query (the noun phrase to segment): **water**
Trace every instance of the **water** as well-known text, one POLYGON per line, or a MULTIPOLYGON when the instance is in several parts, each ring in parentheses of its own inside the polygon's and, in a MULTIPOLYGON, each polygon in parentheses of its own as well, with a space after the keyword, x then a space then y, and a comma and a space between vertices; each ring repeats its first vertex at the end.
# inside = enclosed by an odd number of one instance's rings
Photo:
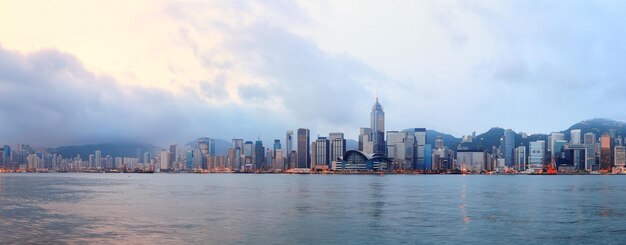
POLYGON ((213 174, 207 175, 174 174, 1 174, 0 179, 0 243, 93 244, 131 243, 150 244, 369 244, 462 243, 503 244, 609 244, 623 242, 626 237, 626 176, 418 176, 388 175, 384 176, 326 175, 297 175, 213 174))

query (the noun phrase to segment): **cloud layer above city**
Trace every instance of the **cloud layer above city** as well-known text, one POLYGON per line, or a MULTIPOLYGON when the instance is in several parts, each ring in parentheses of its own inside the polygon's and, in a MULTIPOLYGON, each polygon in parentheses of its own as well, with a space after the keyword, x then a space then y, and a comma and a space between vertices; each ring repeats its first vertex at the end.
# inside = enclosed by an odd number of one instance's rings
POLYGON ((460 136, 496 126, 532 133, 545 133, 566 128, 577 121, 597 117, 626 120, 625 104, 626 75, 621 62, 626 56, 624 2, 548 1, 481 1, 469 2, 447 1, 266 1, 131 1, 0 1, 0 144, 27 143, 46 146, 127 141, 161 144, 183 143, 200 136, 219 138, 282 139, 287 129, 310 128, 313 136, 339 131, 354 139, 360 127, 369 126, 369 113, 378 93, 386 114, 386 130, 424 127, 460 136))

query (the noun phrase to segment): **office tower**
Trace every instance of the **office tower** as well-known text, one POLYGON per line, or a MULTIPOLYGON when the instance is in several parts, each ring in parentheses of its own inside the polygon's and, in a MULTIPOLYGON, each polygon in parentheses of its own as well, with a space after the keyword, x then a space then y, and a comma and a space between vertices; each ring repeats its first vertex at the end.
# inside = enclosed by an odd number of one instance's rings
POLYGON ((553 142, 553 148, 554 152, 552 153, 552 157, 553 155, 555 161, 559 161, 560 158, 564 158, 564 155, 562 151, 563 151, 568 142, 565 140, 557 140, 553 142))
POLYGON ((571 144, 581 144, 581 130, 579 129, 574 129, 576 130, 571 130, 571 134, 570 141, 571 144))
POLYGON ((372 131, 373 153, 376 154, 385 154, 384 131, 384 126, 385 122, 383 109, 378 100, 378 97, 376 97, 376 101, 372 109, 370 117, 370 127, 372 131))
POLYGON ((97 169, 98 168, 103 168, 101 161, 101 151, 97 150, 96 152, 95 150, 95 154, 94 163, 97 169))
POLYGON ((358 150, 362 152, 370 154, 373 153, 373 145, 369 143, 372 142, 372 129, 370 128, 360 128, 360 131, 358 141, 358 150))
POLYGON ((187 149, 186 153, 186 157, 185 162, 186 162, 185 169, 188 171, 192 169, 193 169, 193 159, 194 161, 193 149, 187 149))
POLYGON ((503 139, 504 142, 503 147, 504 158, 505 160, 505 165, 508 167, 512 167, 514 164, 514 157, 515 137, 515 133, 512 129, 508 129, 504 132, 503 139))
POLYGON ((9 168, 11 160, 11 149, 9 145, 4 145, 3 148, 2 158, 3 162, 5 168, 9 168))
POLYGON ((160 153, 160 167, 161 171, 167 171, 169 168, 170 163, 169 162, 170 158, 169 156, 169 152, 165 150, 162 150, 160 153))
MULTIPOLYGON (((408 133, 404 132, 393 131, 389 131, 386 133, 387 139, 386 138, 387 150, 387 157, 391 159, 398 164, 399 168, 406 169, 407 159, 408 159, 407 155, 407 151, 413 151, 413 144, 407 145, 407 141, 408 133)), ((409 163, 412 165, 412 161, 409 163)))
POLYGON ((594 133, 585 133, 584 136, 584 141, 583 143, 587 145, 588 144, 595 144, 596 142, 596 137, 594 133))
POLYGON ((342 133, 330 133, 329 136, 331 150, 330 151, 330 162, 336 161, 340 161, 338 159, 343 157, 346 151, 346 141, 344 138, 344 134, 342 133))
POLYGON ((626 147, 622 146, 615 146, 614 149, 614 164, 617 169, 618 167, 620 171, 624 171, 623 170, 626 165, 626 147))
POLYGON ((288 168, 291 169, 292 169, 297 167, 297 152, 294 150, 292 150, 289 154, 289 159, 290 159, 288 163, 288 168))
POLYGON ((311 158, 310 160, 311 166, 308 168, 314 168, 312 167, 316 166, 316 149, 317 151, 316 145, 316 141, 312 141, 314 142, 311 142, 310 149, 311 152, 310 153, 311 158))
POLYGON ((281 143, 279 139, 275 139, 274 141, 274 145, 273 152, 272 156, 276 156, 276 151, 281 149, 282 147, 281 148, 281 143))
POLYGON ((613 155, 611 151, 612 151, 612 143, 611 136, 607 133, 606 133, 601 136, 600 141, 601 150, 600 161, 600 169, 604 171, 611 171, 612 165, 613 155))
POLYGON ((143 157, 143 163, 148 164, 149 164, 151 159, 150 154, 149 152, 144 152, 143 157))
POLYGON ((315 143, 315 157, 316 161, 315 164, 319 166, 320 165, 325 165, 329 167, 329 169, 331 165, 330 160, 330 141, 325 137, 318 137, 318 138, 315 143))
POLYGON ((596 152, 597 154, 596 147, 596 138, 595 134, 591 133, 585 133, 584 136, 584 140, 583 142, 585 146, 585 169, 588 171, 592 171, 596 165, 596 152))
POLYGON ((239 170, 243 164, 243 160, 246 156, 242 157, 243 153, 244 143, 243 139, 232 139, 232 146, 231 146, 234 152, 234 157, 233 161, 234 163, 232 167, 235 169, 239 170))
POLYGON ((95 161, 95 156, 94 154, 90 154, 88 157, 89 168, 96 168, 95 161))
POLYGON ((255 168, 258 169, 263 169, 265 166, 265 149, 261 140, 257 140, 255 144, 255 168))
POLYGON ((516 169, 522 171, 526 169, 526 146, 519 146, 515 148, 515 165, 516 169))
POLYGON ((170 157, 169 162, 172 163, 176 162, 177 158, 176 160, 177 153, 176 152, 177 145, 175 144, 171 145, 170 144, 170 148, 169 155, 170 157))
POLYGON ((541 140, 537 141, 531 142, 529 144, 529 168, 538 169, 544 168, 543 167, 545 156, 545 141, 541 140))
POLYGON ((415 148, 414 159, 415 169, 418 170, 424 170, 425 168, 425 147, 427 139, 427 132, 425 128, 415 128, 413 129, 414 141, 414 145, 415 143, 414 150, 415 148))
POLYGON ((431 144, 425 144, 424 147, 424 152, 425 150, 424 156, 424 160, 425 170, 433 170, 433 161, 432 163, 433 155, 433 149, 431 144))
POLYGON ((310 152, 310 133, 309 129, 299 128, 297 131, 297 157, 296 168, 310 168, 311 159, 310 152))
POLYGON ((559 150, 560 151, 555 150, 555 145, 554 143, 558 140, 564 140, 564 134, 559 132, 552 132, 550 136, 550 147, 551 157, 553 158, 557 155, 555 154, 561 151, 559 150))
MULTIPOLYGON (((286 132, 285 143, 285 150, 287 162, 289 163, 292 161, 291 157, 291 153, 293 150, 293 130, 289 130, 286 132)), ((292 167, 287 167, 290 168, 292 167)))
POLYGON ((253 154, 254 149, 254 145, 252 141, 246 141, 244 144, 243 148, 243 152, 242 157, 243 157, 242 162, 242 166, 245 167, 246 167, 247 164, 249 168, 253 162, 253 158, 254 152, 253 154))
POLYGON ((285 163, 283 155, 282 149, 277 149, 274 154, 275 154, 273 159, 274 161, 273 168, 278 170, 286 168, 284 167, 285 163))

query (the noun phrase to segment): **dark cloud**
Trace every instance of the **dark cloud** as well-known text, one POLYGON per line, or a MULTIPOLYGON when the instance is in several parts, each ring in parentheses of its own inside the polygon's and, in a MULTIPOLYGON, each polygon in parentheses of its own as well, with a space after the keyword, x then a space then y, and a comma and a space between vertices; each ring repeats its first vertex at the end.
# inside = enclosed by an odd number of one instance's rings
MULTIPOLYGON (((89 143, 131 141, 136 142, 146 142, 164 145, 169 143, 184 142, 196 137, 207 135, 213 137, 229 138, 251 135, 280 135, 280 125, 270 119, 261 119, 266 112, 258 112, 262 109, 253 109, 227 105, 217 107, 209 106, 191 92, 176 97, 170 92, 158 89, 119 86, 113 78, 97 76, 86 70, 74 56, 53 50, 47 50, 25 55, 0 48, 0 126, 0 140, 4 143, 27 143, 46 146, 89 143)), ((212 91, 210 96, 219 95, 222 91, 212 91)))

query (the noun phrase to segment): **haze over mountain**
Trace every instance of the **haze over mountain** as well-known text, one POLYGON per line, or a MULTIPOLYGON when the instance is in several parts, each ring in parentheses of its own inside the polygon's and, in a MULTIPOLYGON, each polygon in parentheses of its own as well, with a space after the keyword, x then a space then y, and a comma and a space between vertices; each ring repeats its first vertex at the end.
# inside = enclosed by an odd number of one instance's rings
MULTIPOLYGON (((66 157, 70 157, 79 154, 82 156, 87 156, 97 150, 101 150, 103 155, 110 155, 114 157, 136 157, 136 149, 140 148, 142 153, 146 151, 153 153, 162 149, 167 149, 168 145, 160 147, 149 144, 119 143, 120 144, 111 143, 109 144, 99 144, 67 146, 50 149, 53 152, 59 153, 66 157)), ((559 131, 565 134, 566 139, 570 139, 570 131, 574 129, 581 129, 582 134, 589 132, 595 133, 598 138, 603 133, 613 131, 616 136, 626 136, 626 123, 608 119, 597 119, 585 120, 575 124, 564 130, 559 131)), ((498 147, 505 130, 504 128, 494 127, 483 133, 477 134, 472 143, 463 143, 463 145, 474 149, 483 149, 491 153, 492 146, 498 147)), ((427 130, 427 143, 434 147, 436 137, 439 136, 444 140, 444 145, 452 149, 456 150, 459 143, 461 143, 461 139, 451 135, 432 130, 427 130)), ((549 132, 541 134, 534 134, 530 135, 525 139, 521 138, 520 132, 516 132, 516 145, 524 145, 528 146, 528 142, 539 140, 547 140, 549 132)), ((216 139, 216 155, 227 155, 228 150, 231 146, 231 140, 220 139, 216 139)), ((358 148, 358 141, 351 139, 346 139, 348 150, 358 148)), ((273 141, 264 140, 264 146, 271 149, 273 141)), ((196 140, 193 140, 184 145, 188 146, 196 146, 196 140)), ((280 139, 282 144, 284 150, 284 140, 280 139)), ((409 131, 412 129, 407 129, 404 131, 409 131)), ((316 139, 311 138, 312 141, 316 139)))

